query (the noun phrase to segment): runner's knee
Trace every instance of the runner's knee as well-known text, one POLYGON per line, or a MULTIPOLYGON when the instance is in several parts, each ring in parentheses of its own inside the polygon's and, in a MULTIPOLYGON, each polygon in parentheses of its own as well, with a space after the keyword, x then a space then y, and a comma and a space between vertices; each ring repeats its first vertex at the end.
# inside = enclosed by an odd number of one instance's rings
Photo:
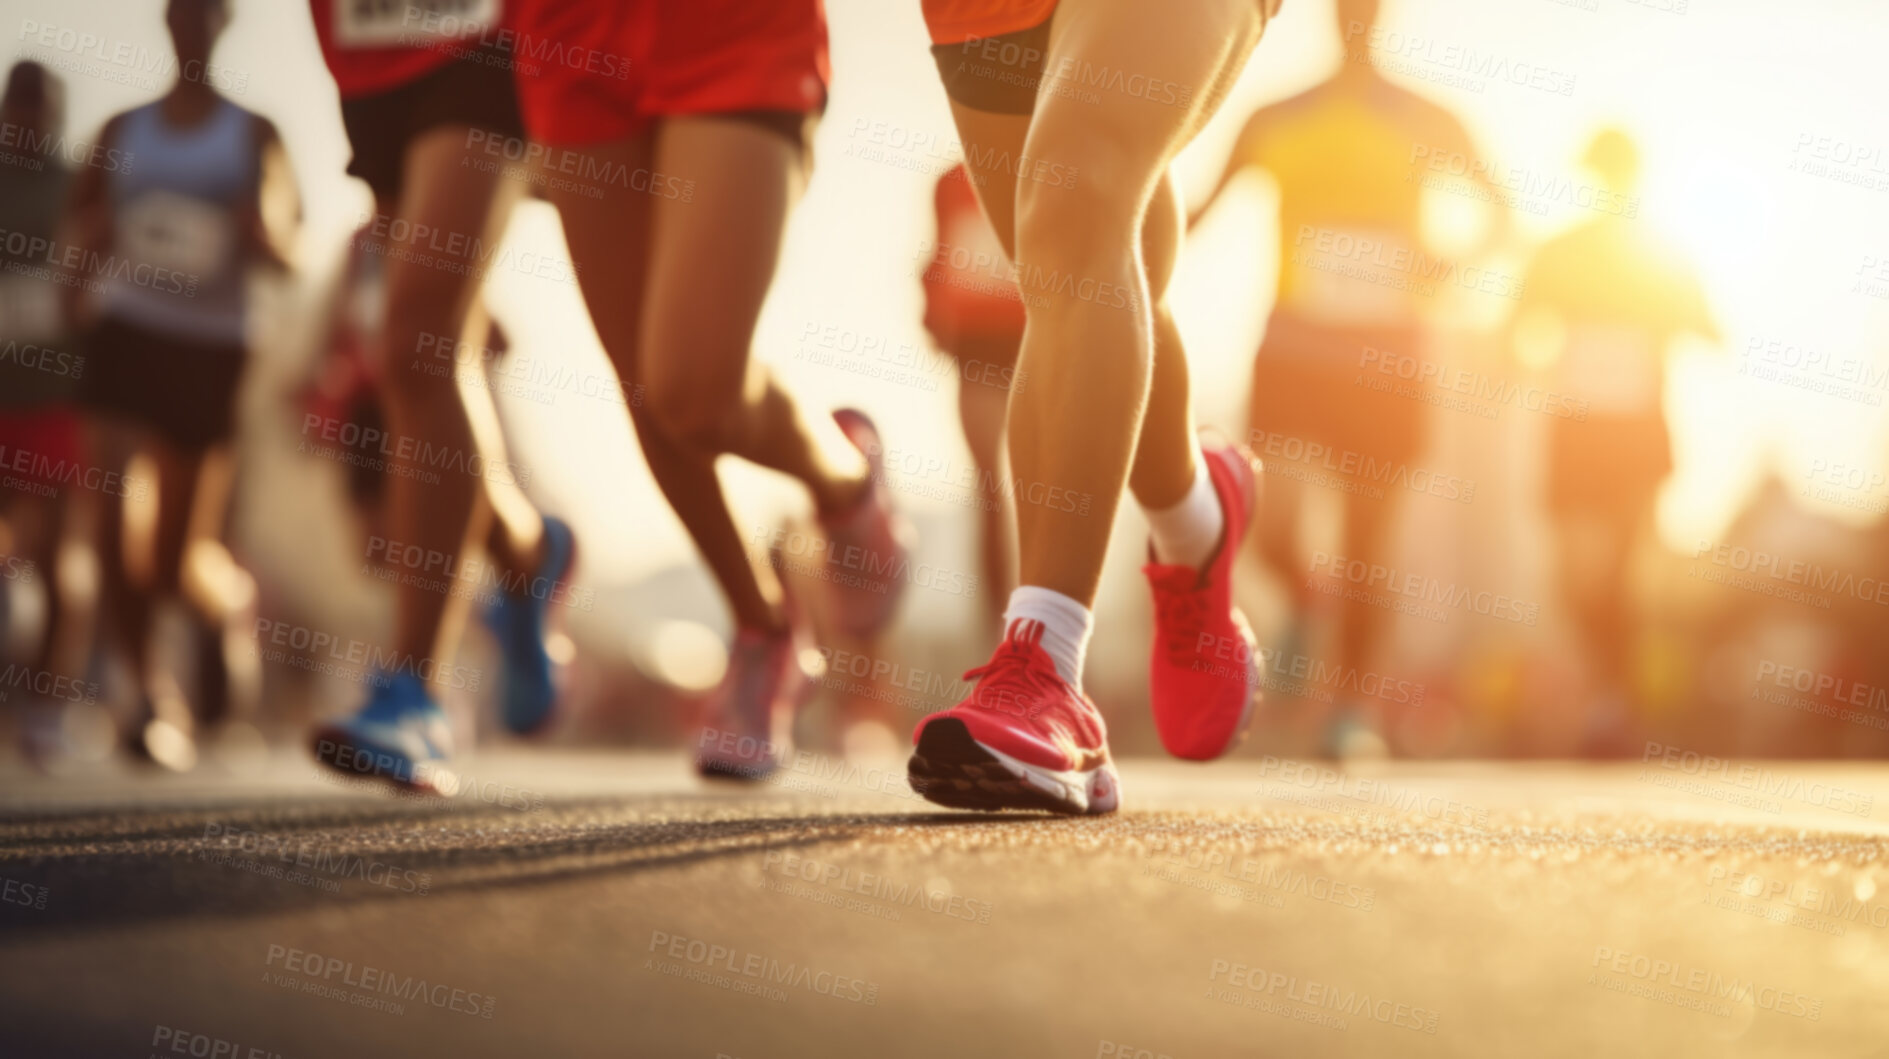
POLYGON ((1096 271, 1111 271, 1133 254, 1145 200, 1145 162, 1121 133, 1102 127, 1081 135, 1033 134, 1028 149, 1040 157, 1074 166, 1079 174, 1074 181, 1061 185, 1035 181, 1021 182, 1017 198, 1017 257, 1019 265, 1074 272, 1091 279, 1096 271))

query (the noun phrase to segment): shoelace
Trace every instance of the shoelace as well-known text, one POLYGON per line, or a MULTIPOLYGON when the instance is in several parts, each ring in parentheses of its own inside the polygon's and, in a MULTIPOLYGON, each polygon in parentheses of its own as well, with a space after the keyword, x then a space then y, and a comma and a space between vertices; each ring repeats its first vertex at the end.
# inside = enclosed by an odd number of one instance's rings
POLYGON ((1210 610, 1211 594, 1203 590, 1164 592, 1156 594, 1159 623, 1166 635, 1165 648, 1171 661, 1186 662, 1197 653, 1199 631, 1205 626, 1210 610))
POLYGON ((965 681, 990 679, 981 685, 971 701, 983 707, 983 692, 987 689, 1006 690, 1013 694, 1024 693, 1024 700, 1031 703, 1026 716, 1034 720, 1051 702, 1060 701, 1065 686, 1053 662, 1045 652, 1030 645, 1006 639, 989 662, 965 672, 962 677, 965 681))

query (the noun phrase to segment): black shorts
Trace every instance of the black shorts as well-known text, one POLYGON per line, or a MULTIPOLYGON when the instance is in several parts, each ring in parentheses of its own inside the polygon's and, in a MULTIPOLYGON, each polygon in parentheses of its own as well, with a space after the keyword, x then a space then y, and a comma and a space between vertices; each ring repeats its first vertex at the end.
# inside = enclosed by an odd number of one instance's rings
POLYGON ((78 400, 88 409, 116 420, 149 428, 181 449, 198 450, 230 439, 234 435, 236 399, 247 357, 245 347, 170 336, 106 317, 90 334, 85 343, 87 362, 78 400))
POLYGON ((999 114, 1032 115, 1044 71, 1050 28, 1054 20, 1054 12, 1040 24, 1025 30, 953 44, 933 45, 931 49, 947 94, 952 101, 970 109, 999 114))
POLYGON ((464 126, 511 138, 523 139, 524 131, 513 80, 511 51, 487 44, 390 91, 342 101, 342 118, 353 153, 347 172, 366 181, 378 199, 395 200, 401 191, 405 157, 409 146, 424 133, 439 126, 464 126))

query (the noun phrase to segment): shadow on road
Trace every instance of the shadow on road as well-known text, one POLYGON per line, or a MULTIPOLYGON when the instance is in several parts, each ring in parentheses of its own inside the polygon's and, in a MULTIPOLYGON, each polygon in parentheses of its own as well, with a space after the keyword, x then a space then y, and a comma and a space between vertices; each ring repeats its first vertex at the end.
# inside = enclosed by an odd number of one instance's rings
POLYGON ((90 811, 0 822, 0 876, 45 888, 48 899, 43 910, 0 906, 0 943, 29 935, 182 918, 263 916, 342 901, 413 901, 448 893, 539 886, 585 876, 672 867, 738 855, 852 840, 865 830, 894 826, 999 826, 1054 817, 1050 814, 972 814, 951 812, 710 818, 725 798, 673 796, 655 800, 593 799, 553 802, 530 814, 485 806, 369 801, 312 807, 298 803, 104 813, 90 811))

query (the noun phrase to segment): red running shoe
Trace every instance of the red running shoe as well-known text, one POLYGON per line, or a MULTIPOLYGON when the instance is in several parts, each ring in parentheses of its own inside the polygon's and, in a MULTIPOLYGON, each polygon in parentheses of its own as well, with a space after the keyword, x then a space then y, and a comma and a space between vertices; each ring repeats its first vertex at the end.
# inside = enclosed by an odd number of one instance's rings
POLYGON ((988 664, 965 673, 964 679, 978 681, 969 697, 951 709, 926 717, 914 734, 916 749, 907 769, 912 788, 930 801, 947 807, 985 810, 1030 809, 1076 814, 1098 814, 1116 811, 1120 785, 1108 753, 1105 723, 1093 703, 1061 678, 1049 656, 1040 646, 1041 623, 1016 620, 988 664))
POLYGON ((1202 570, 1161 564, 1152 560, 1143 568, 1155 596, 1156 626, 1150 669, 1150 699, 1157 731, 1168 752, 1185 759, 1207 761, 1224 754, 1243 739, 1261 684, 1255 637, 1242 613, 1232 604, 1232 573, 1240 542, 1252 518, 1257 488, 1255 458, 1243 447, 1224 442, 1202 445, 1206 465, 1226 519, 1220 546, 1202 570))
POLYGON ((847 635, 863 638, 880 631, 891 620, 904 586, 916 535, 911 523, 894 507, 884 471, 884 449, 874 423, 863 413, 851 408, 834 411, 834 418, 847 437, 868 459, 870 480, 865 496, 850 509, 820 518, 828 540, 826 571, 835 605, 835 622, 847 635))

